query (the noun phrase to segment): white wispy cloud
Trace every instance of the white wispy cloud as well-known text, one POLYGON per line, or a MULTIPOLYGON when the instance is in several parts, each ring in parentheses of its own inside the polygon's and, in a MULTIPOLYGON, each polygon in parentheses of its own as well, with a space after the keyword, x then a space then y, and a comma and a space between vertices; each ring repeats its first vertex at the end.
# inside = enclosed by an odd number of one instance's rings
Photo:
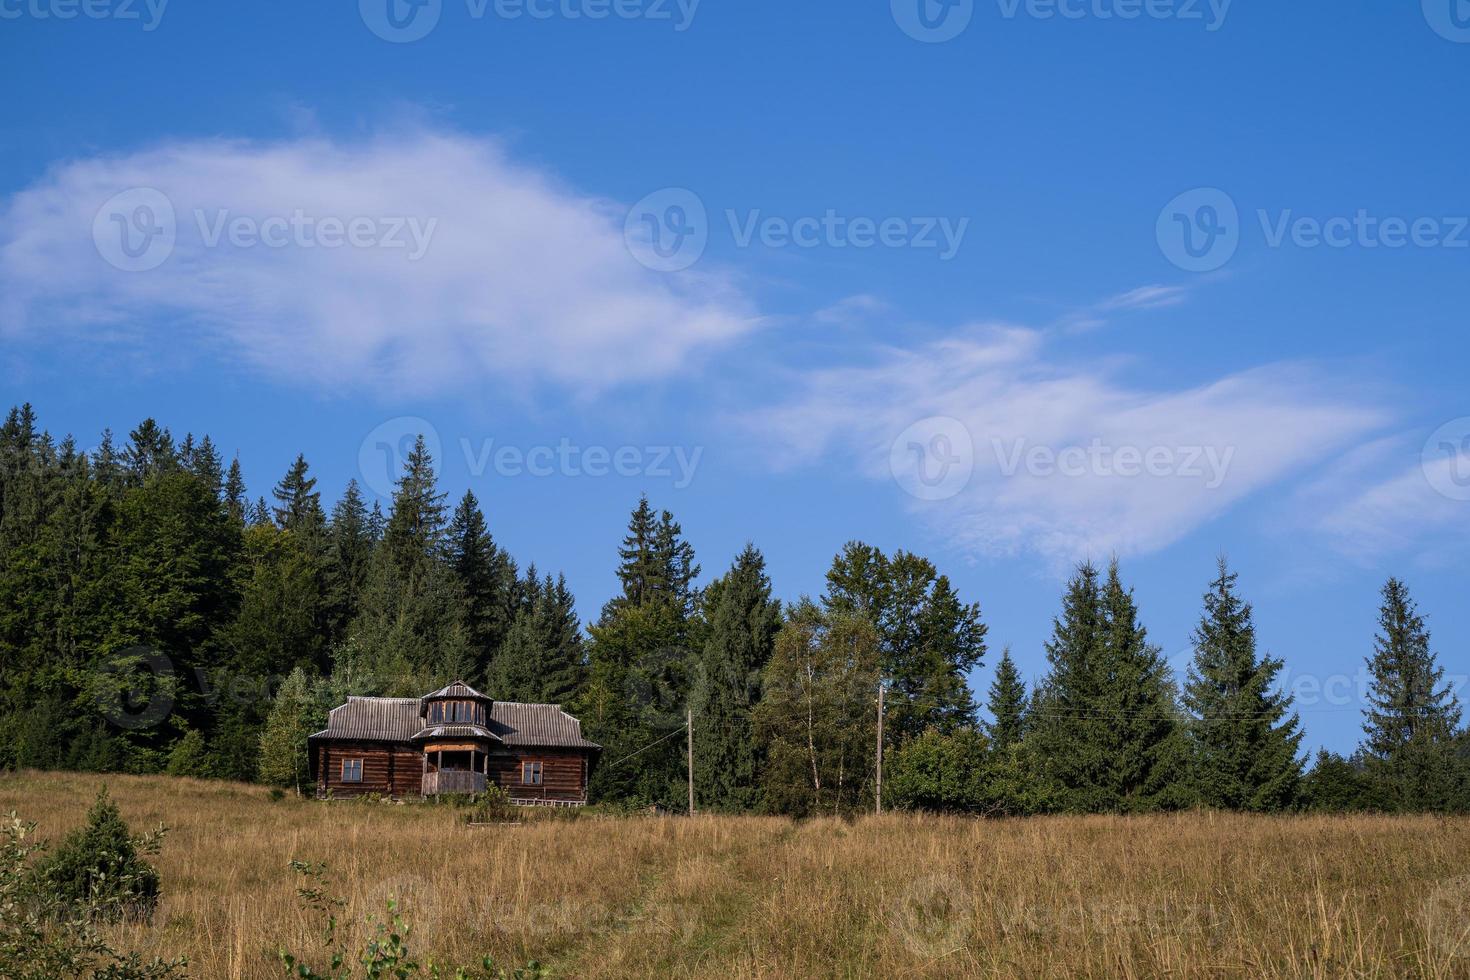
POLYGON ((1470 453, 1425 453, 1421 448, 1423 434, 1406 433, 1399 437, 1378 440, 1345 457, 1294 498, 1287 507, 1298 515, 1301 523, 1323 533, 1334 552, 1361 565, 1371 565, 1390 557, 1407 555, 1420 562, 1432 563, 1462 554, 1470 529, 1470 453))
POLYGON ((803 396, 744 418, 781 466, 829 465, 833 457, 851 459, 860 473, 927 494, 912 482, 923 459, 904 461, 910 449, 923 454, 930 430, 945 437, 936 452, 954 454, 967 440, 973 473, 942 500, 903 498, 940 533, 978 553, 1031 552, 1060 563, 1088 556, 1149 552, 1164 548, 1263 488, 1296 475, 1384 423, 1385 413, 1305 366, 1273 365, 1181 389, 1131 387, 1101 369, 1064 364, 1049 350, 1046 332, 1010 325, 978 325, 922 347, 876 349, 863 364, 813 371, 796 380, 803 396), (894 450, 901 433, 909 443, 894 450))
MULTIPOLYGON (((270 142, 176 141, 128 154, 90 157, 62 163, 0 205, 0 335, 11 341, 67 335, 175 344, 196 333, 270 375, 317 386, 382 385, 397 391, 455 390, 474 385, 556 383, 583 391, 663 377, 756 327, 751 304, 728 277, 708 267, 669 276, 638 265, 623 244, 624 208, 571 190, 538 169, 515 161, 493 140, 412 127, 353 142, 311 136, 270 142), (103 203, 132 187, 161 191, 175 211, 177 240, 165 261, 149 271, 124 271, 105 261, 93 233, 103 203), (252 226, 295 216, 308 221, 370 222, 373 245, 323 247, 329 226, 313 224, 316 246, 274 226, 290 242, 279 248, 232 236, 232 221, 252 226)), ((99 234, 109 234, 108 216, 103 214, 99 234)))

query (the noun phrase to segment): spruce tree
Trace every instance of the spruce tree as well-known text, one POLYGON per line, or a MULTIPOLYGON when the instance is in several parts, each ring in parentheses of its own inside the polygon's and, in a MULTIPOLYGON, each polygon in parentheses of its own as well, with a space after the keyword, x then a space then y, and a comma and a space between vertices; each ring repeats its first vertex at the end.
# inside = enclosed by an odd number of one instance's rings
POLYGON ((369 564, 374 546, 368 513, 356 479, 349 482, 342 498, 334 505, 328 529, 328 546, 325 573, 325 592, 329 638, 334 643, 341 640, 349 623, 357 614, 366 582, 369 564))
POLYGON ((1291 805, 1298 791, 1303 763, 1297 755, 1302 737, 1296 714, 1290 714, 1290 697, 1275 690, 1276 679, 1285 663, 1268 655, 1258 655, 1251 607, 1236 594, 1236 577, 1221 558, 1217 576, 1204 597, 1204 613, 1193 635, 1195 654, 1183 700, 1191 715, 1189 726, 1200 800, 1209 806, 1230 809, 1273 812, 1291 805))
POLYGON ((992 720, 984 729, 995 752, 1008 752, 1011 746, 1019 744, 1025 732, 1025 715, 1027 698, 1024 684, 1011 656, 1010 648, 1006 648, 997 667, 996 676, 989 690, 988 710, 992 720))
POLYGON ((278 503, 273 510, 275 523, 284 530, 301 536, 314 538, 324 529, 326 522, 320 499, 321 495, 315 490, 317 480, 309 475, 309 465, 303 456, 299 454, 287 473, 273 489, 272 494, 278 503))
POLYGON ((622 590, 605 605, 597 623, 590 628, 588 681, 577 703, 592 738, 602 743, 610 757, 634 751, 660 739, 666 739, 642 756, 640 767, 600 767, 594 774, 593 789, 598 797, 675 805, 681 797, 682 757, 673 734, 684 726, 692 664, 690 615, 696 600, 693 582, 699 571, 692 550, 669 511, 657 516, 645 496, 633 512, 619 554, 618 578, 622 590))
POLYGON ((1053 620, 1052 637, 1045 646, 1049 670, 1034 693, 1031 712, 1032 726, 1028 739, 1043 794, 1063 809, 1082 810, 1105 808, 1110 801, 1104 798, 1107 720, 1100 715, 1102 667, 1100 661, 1105 620, 1098 571, 1092 564, 1082 564, 1070 580, 1064 595, 1062 613, 1053 620))
POLYGON ((713 592, 719 596, 708 613, 709 625, 700 653, 691 699, 695 730, 696 792, 701 808, 733 812, 751 809, 757 801, 760 755, 753 728, 752 713, 761 696, 761 674, 771 656, 781 624, 780 603, 773 600, 762 554, 749 544, 713 592))
POLYGON ((515 612, 516 573, 514 563, 493 541, 474 494, 467 490, 454 513, 448 533, 449 561, 464 594, 464 624, 480 665, 475 674, 484 672, 505 639, 515 612))
POLYGON ((580 691, 585 670, 585 655, 580 623, 575 611, 574 601, 563 577, 538 580, 533 566, 525 582, 517 588, 522 597, 512 625, 489 669, 486 690, 499 700, 569 705, 580 691))
POLYGON ((229 515, 233 522, 238 525, 245 525, 250 505, 239 459, 237 455, 232 461, 224 485, 223 492, 229 515))
POLYGON ((1444 679, 1444 671, 1430 645, 1430 635, 1404 582, 1392 577, 1384 586, 1374 653, 1367 661, 1371 684, 1365 718, 1364 750, 1370 775, 1386 805, 1400 810, 1451 809, 1462 804, 1465 767, 1456 749, 1461 713, 1460 702, 1444 679))
POLYGON ((445 521, 444 494, 439 492, 433 459, 421 434, 405 461, 404 470, 396 484, 391 513, 387 520, 382 543, 386 557, 403 573, 423 561, 440 558, 444 541, 445 521))
POLYGON ((1101 697, 1097 706, 1101 717, 1111 720, 1105 728, 1104 754, 1107 765, 1107 809, 1134 812, 1184 805, 1192 801, 1187 785, 1188 750, 1174 683, 1159 648, 1149 643, 1131 591, 1122 584, 1117 559, 1112 560, 1103 590, 1104 627, 1102 660, 1103 670, 1101 697))

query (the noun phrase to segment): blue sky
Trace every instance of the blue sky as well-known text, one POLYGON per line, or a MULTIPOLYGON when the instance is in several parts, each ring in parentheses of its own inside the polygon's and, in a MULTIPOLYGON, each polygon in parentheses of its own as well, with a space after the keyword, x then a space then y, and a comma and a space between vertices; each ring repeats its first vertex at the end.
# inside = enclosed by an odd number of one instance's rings
POLYGON ((424 419, 442 450, 444 488, 476 490, 498 539, 523 563, 566 572, 588 617, 613 590, 614 547, 640 491, 677 513, 709 574, 722 570, 748 538, 764 550, 781 596, 818 592, 831 555, 850 537, 930 555, 983 608, 995 650, 1007 644, 1034 677, 1067 566, 1118 553, 1156 641, 1181 665, 1216 554, 1228 552, 1256 609, 1261 643, 1286 661, 1311 745, 1353 746, 1379 585, 1391 573, 1410 580, 1450 674, 1470 673, 1466 579, 1470 414, 1463 383, 1470 290, 1466 120, 1455 101, 1470 79, 1470 9, 1460 0, 1374 5, 1112 0, 924 2, 794 4, 717 0, 449 0, 393 11, 414 40, 388 26, 386 1, 229 5, 0 0, 0 285, 0 395, 34 402, 48 427, 90 444, 149 415, 239 453, 253 493, 265 493, 300 450, 331 497, 351 478, 383 486, 384 451, 424 419))

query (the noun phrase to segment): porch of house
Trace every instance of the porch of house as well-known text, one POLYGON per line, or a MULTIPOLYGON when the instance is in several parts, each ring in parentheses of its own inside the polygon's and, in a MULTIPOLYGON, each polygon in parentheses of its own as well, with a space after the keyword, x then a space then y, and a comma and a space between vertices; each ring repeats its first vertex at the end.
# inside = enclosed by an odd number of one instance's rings
POLYGON ((474 746, 425 746, 421 794, 426 797, 448 794, 476 794, 485 792, 488 784, 488 754, 484 749, 474 746))

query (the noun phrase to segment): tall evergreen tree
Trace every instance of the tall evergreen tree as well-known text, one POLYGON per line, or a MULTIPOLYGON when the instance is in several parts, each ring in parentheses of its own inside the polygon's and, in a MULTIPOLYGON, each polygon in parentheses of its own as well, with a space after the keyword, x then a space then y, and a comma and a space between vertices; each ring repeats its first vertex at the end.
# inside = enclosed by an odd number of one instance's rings
POLYGON ((1458 808, 1464 805, 1465 766, 1456 750, 1462 709, 1430 645, 1430 635, 1404 582, 1392 577, 1384 586, 1374 653, 1367 661, 1371 684, 1365 718, 1364 754, 1368 761, 1368 772, 1386 805, 1405 810, 1458 808))
POLYGON ((1189 728, 1196 766, 1198 794, 1202 802, 1214 807, 1258 811, 1280 810, 1294 803, 1304 764, 1298 755, 1302 735, 1296 714, 1290 714, 1290 697, 1274 689, 1284 662, 1258 653, 1251 606, 1236 594, 1237 575, 1220 559, 1217 576, 1204 597, 1204 613, 1194 633, 1195 656, 1183 700, 1190 713, 1189 728))
POLYGON ((594 773, 593 792, 603 798, 674 804, 682 797, 683 758, 672 735, 684 726, 692 663, 690 615, 696 598, 692 582, 700 570, 677 522, 667 510, 657 517, 645 496, 632 514, 619 555, 617 574, 622 590, 605 605, 597 623, 591 627, 588 681, 577 703, 591 733, 611 758, 658 743, 640 757, 640 767, 602 766, 594 773))
POLYGON ((518 590, 522 596, 512 626, 490 666, 485 688, 499 700, 570 705, 580 691, 586 667, 583 637, 573 598, 563 576, 538 580, 533 566, 518 590))
POLYGON ((223 493, 229 515, 234 523, 242 526, 246 521, 250 506, 239 459, 237 455, 231 462, 223 487, 223 493))
POLYGON ((370 518, 355 478, 349 482, 342 498, 334 505, 328 529, 328 548, 325 575, 325 590, 329 640, 333 643, 340 642, 348 625, 358 612, 366 583, 370 560, 375 543, 370 525, 370 518))
POLYGON ((515 613, 516 573, 514 562, 493 542, 474 494, 467 490, 454 512, 448 533, 449 561, 464 594, 464 623, 478 662, 476 674, 482 674, 505 639, 515 613))
POLYGON ((278 505, 273 508, 275 523, 284 530, 301 536, 314 538, 324 530, 326 522, 325 514, 321 505, 321 494, 315 490, 317 480, 309 475, 309 465, 302 454, 298 456, 288 471, 271 492, 278 505))
POLYGON ((1109 808, 1132 812, 1185 805, 1192 801, 1188 788, 1187 744, 1174 682, 1158 647, 1149 643, 1130 589, 1122 584, 1117 559, 1111 562, 1103 590, 1104 628, 1102 697, 1099 706, 1102 717, 1110 719, 1104 751, 1107 760, 1109 808))
POLYGON ((1019 744, 1025 731, 1026 692, 1024 684, 1012 658, 1010 649, 1006 648, 997 667, 996 676, 989 690, 988 710, 992 721, 984 728, 993 750, 999 752, 1008 752, 1011 746, 1019 744))
POLYGON ((770 659, 781 624, 780 603, 773 599, 762 554, 748 544, 724 578, 710 591, 718 596, 708 613, 709 625, 700 653, 690 704, 695 726, 696 791, 701 807, 723 811, 748 810, 757 803, 760 754, 753 728, 753 712, 761 697, 761 673, 770 659))

